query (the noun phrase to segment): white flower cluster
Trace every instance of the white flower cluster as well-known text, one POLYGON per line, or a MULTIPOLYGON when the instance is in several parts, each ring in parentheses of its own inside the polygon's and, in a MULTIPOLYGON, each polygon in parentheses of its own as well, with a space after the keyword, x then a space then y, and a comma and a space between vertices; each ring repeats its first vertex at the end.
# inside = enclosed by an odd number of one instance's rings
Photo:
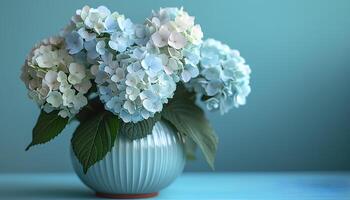
POLYGON ((200 52, 201 56, 199 65, 200 75, 196 78, 191 80, 187 87, 194 89, 197 93, 201 95, 207 106, 208 110, 215 110, 219 109, 221 114, 223 114, 230 110, 233 106, 237 107, 245 104, 246 98, 250 92, 249 80, 251 71, 249 66, 245 64, 245 60, 241 57, 239 51, 230 49, 227 45, 213 39, 208 39, 202 44, 200 52))
POLYGON ((163 108, 163 104, 168 102, 168 99, 172 97, 176 88, 176 83, 172 78, 164 72, 161 59, 155 55, 148 53, 144 47, 136 47, 126 51, 122 54, 114 55, 110 53, 103 55, 103 60, 96 75, 96 82, 98 85, 100 98, 105 104, 106 109, 120 116, 124 122, 136 122, 153 117, 156 112, 160 112, 163 108))
POLYGON ((147 45, 149 50, 162 55, 166 73, 173 76, 176 81, 182 80, 183 82, 187 82, 192 78, 198 76, 198 69, 197 65, 199 60, 199 46, 202 42, 203 34, 200 25, 194 23, 194 17, 189 15, 183 9, 173 8, 162 8, 157 12, 153 12, 153 14, 147 23, 152 34, 150 40, 147 45))
POLYGON ((77 113, 81 108, 87 104, 87 98, 84 96, 92 86, 89 75, 85 66, 78 63, 75 63, 73 57, 68 54, 63 42, 63 38, 57 37, 54 37, 44 40, 33 48, 28 57, 22 69, 21 77, 29 90, 29 96, 43 109, 47 112, 50 112, 54 110, 59 110, 59 115, 64 118, 71 117, 77 113))

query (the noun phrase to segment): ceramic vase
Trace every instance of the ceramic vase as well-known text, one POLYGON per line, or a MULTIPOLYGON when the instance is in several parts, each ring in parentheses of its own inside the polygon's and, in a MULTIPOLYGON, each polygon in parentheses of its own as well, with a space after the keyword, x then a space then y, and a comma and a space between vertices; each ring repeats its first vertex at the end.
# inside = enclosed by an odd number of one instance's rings
POLYGON ((112 198, 143 198, 156 196, 158 192, 170 184, 182 173, 186 160, 184 148, 184 144, 173 127, 164 121, 158 121, 154 127, 152 133, 141 139, 131 140, 122 135, 118 135, 114 146, 104 159, 98 162, 90 168, 84 175, 82 166, 77 159, 71 148, 71 156, 74 169, 76 173, 84 184, 96 192, 96 196, 112 198))

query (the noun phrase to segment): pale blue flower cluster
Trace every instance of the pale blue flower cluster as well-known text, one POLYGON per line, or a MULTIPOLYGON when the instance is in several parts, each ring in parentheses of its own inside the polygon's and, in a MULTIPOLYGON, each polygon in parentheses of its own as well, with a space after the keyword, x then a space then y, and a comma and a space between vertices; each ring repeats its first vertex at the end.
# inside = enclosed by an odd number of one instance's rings
POLYGON ((156 55, 148 53, 144 47, 135 47, 127 50, 122 53, 116 55, 111 53, 107 53, 102 56, 103 62, 99 65, 99 70, 96 75, 96 82, 98 87, 100 98, 105 104, 105 108, 119 116, 124 122, 136 122, 153 117, 156 112, 160 112, 163 108, 163 104, 168 102, 168 99, 172 97, 176 88, 176 84, 172 77, 168 75, 164 72, 161 58, 156 55))
POLYGON ((250 92, 249 79, 250 69, 238 52, 213 39, 202 41, 203 35, 200 25, 195 24, 195 18, 191 16, 181 8, 162 8, 151 15, 144 24, 135 24, 128 18, 103 6, 92 8, 85 6, 81 9, 77 10, 70 23, 62 32, 59 42, 53 39, 40 44, 31 53, 28 61, 23 69, 23 77, 32 97, 45 111, 60 110, 59 114, 63 117, 73 117, 84 106, 88 103, 87 95, 92 84, 96 84, 99 98, 105 105, 105 109, 110 111, 117 115, 125 122, 137 122, 152 117, 157 113, 162 111, 163 107, 174 94, 177 83, 184 83, 186 87, 198 93, 204 100, 209 110, 219 110, 223 114, 233 107, 245 104, 245 98, 250 92), (90 83, 93 78, 95 83, 90 83))
POLYGON ((145 45, 150 35, 147 31, 146 27, 142 25, 134 25, 131 20, 116 12, 111 13, 109 9, 104 6, 100 6, 97 8, 91 8, 86 6, 76 11, 76 15, 72 17, 71 22, 63 31, 62 34, 65 38, 66 45, 70 54, 81 58, 82 62, 86 62, 92 64, 96 64, 101 59, 100 56, 104 54, 108 48, 115 50, 117 52, 124 52, 128 48, 135 44, 140 45, 145 45))
POLYGON ((115 18, 118 23, 109 27, 117 27, 112 31, 108 31, 110 38, 97 43, 98 48, 97 51, 101 56, 102 60, 96 75, 96 81, 99 92, 100 98, 105 104, 105 108, 121 117, 124 122, 137 122, 152 117, 156 113, 162 110, 163 104, 167 103, 169 98, 172 98, 176 88, 176 82, 182 81, 186 82, 200 74, 197 65, 199 63, 200 53, 199 49, 203 34, 202 33, 199 25, 194 25, 194 17, 189 16, 183 9, 173 8, 165 8, 152 15, 152 22, 148 21, 145 25, 133 25, 129 19, 123 20, 115 18), (109 48, 99 48, 104 47, 108 44, 109 48))
POLYGON ((192 79, 187 85, 188 88, 192 89, 200 95, 204 101, 208 110, 220 110, 220 113, 223 114, 230 110, 233 107, 237 107, 245 104, 246 98, 250 92, 249 80, 251 71, 249 66, 245 64, 245 60, 241 57, 239 51, 230 49, 227 45, 213 39, 204 40, 200 50, 200 60, 199 67, 200 75, 196 78, 192 79))
POLYGON ((158 11, 153 13, 150 19, 146 22, 149 27, 152 34, 147 46, 148 50, 161 54, 165 67, 166 73, 172 76, 177 81, 187 82, 192 78, 196 77, 199 73, 197 65, 199 61, 199 47, 202 42, 203 33, 202 33, 200 25, 194 23, 194 17, 190 15, 182 9, 174 8, 162 8, 158 11))

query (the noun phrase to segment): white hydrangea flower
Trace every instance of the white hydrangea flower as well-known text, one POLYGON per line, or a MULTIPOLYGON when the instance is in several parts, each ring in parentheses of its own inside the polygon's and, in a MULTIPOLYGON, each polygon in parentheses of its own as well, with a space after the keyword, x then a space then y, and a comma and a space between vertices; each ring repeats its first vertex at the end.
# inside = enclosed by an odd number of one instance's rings
POLYGON ((63 102, 62 98, 62 94, 60 92, 56 91, 53 91, 49 93, 47 99, 46 98, 47 103, 49 103, 52 107, 57 108, 61 107, 60 106, 63 102))
POLYGON ((168 41, 171 33, 168 28, 167 26, 161 26, 158 31, 154 32, 151 37, 152 40, 154 45, 157 47, 163 47, 168 45, 168 41))
POLYGON ((147 24, 152 34, 150 40, 147 44, 148 51, 164 55, 161 55, 165 69, 167 74, 172 76, 174 80, 179 81, 187 82, 192 78, 198 76, 198 71, 197 66, 199 59, 199 48, 202 41, 203 34, 200 25, 194 23, 194 17, 190 15, 182 9, 174 8, 162 8, 158 11, 153 13, 150 19, 148 19, 147 24))
POLYGON ((59 37, 55 37, 44 40, 33 48, 28 57, 22 69, 21 77, 29 91, 29 97, 35 101, 44 111, 49 112, 54 110, 58 110, 61 117, 73 117, 81 108, 87 104, 87 99, 85 95, 92 86, 90 79, 92 78, 89 71, 86 66, 75 62, 74 58, 69 55, 64 44, 64 39, 59 37))
POLYGON ((99 70, 96 76, 96 80, 101 101, 105 102, 105 108, 119 116, 124 122, 136 122, 153 117, 155 113, 160 112, 163 108, 163 104, 168 102, 168 99, 172 97, 176 88, 176 84, 172 77, 165 73, 161 58, 146 51, 145 47, 135 47, 126 51, 122 54, 115 55, 111 53, 105 54, 103 57, 103 61, 99 67, 99 70))
POLYGON ((50 90, 56 90, 59 86, 59 82, 57 80, 58 75, 56 71, 49 70, 45 75, 45 76, 43 80, 44 83, 48 86, 50 90))
POLYGON ((178 50, 184 48, 187 43, 187 42, 186 38, 180 33, 178 32, 172 32, 169 37, 168 40, 168 45, 178 50))
POLYGON ((191 80, 186 86, 191 89, 195 90, 200 96, 204 97, 208 110, 220 110, 221 115, 227 112, 233 107, 238 107, 245 104, 246 98, 249 94, 251 90, 249 84, 251 71, 249 66, 245 64, 245 60, 240 55, 238 51, 230 49, 227 45, 213 39, 207 39, 202 45, 200 51, 199 76, 191 80))
POLYGON ((202 43, 203 33, 201 29, 201 26, 197 24, 198 25, 192 26, 190 30, 190 34, 188 36, 188 40, 195 45, 200 45, 202 43))
POLYGON ((80 14, 81 19, 88 28, 93 29, 96 33, 100 34, 101 32, 105 30, 104 24, 104 20, 111 14, 110 10, 104 6, 100 6, 97 8, 90 8, 89 6, 85 6, 81 9, 83 10, 77 10, 76 12, 79 17, 80 14))
POLYGON ((69 71, 68 81, 73 85, 81 83, 82 81, 86 76, 86 70, 85 66, 82 65, 77 63, 70 63, 68 67, 69 71))

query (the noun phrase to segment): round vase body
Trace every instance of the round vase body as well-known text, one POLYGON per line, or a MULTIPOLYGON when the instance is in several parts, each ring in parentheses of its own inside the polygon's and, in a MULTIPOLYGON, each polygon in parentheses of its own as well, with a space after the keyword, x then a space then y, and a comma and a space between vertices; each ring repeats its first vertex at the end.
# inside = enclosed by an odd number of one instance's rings
POLYGON ((86 174, 84 174, 82 166, 79 162, 71 149, 71 156, 74 169, 76 173, 84 184, 96 192, 100 196, 104 196, 122 195, 122 197, 127 198, 125 195, 135 196, 145 194, 151 196, 166 187, 171 183, 182 173, 186 160, 183 142, 179 138, 175 130, 167 123, 163 121, 158 121, 154 127, 152 133, 141 139, 131 140, 122 135, 118 135, 115 144, 110 151, 105 157, 90 168, 86 174))

